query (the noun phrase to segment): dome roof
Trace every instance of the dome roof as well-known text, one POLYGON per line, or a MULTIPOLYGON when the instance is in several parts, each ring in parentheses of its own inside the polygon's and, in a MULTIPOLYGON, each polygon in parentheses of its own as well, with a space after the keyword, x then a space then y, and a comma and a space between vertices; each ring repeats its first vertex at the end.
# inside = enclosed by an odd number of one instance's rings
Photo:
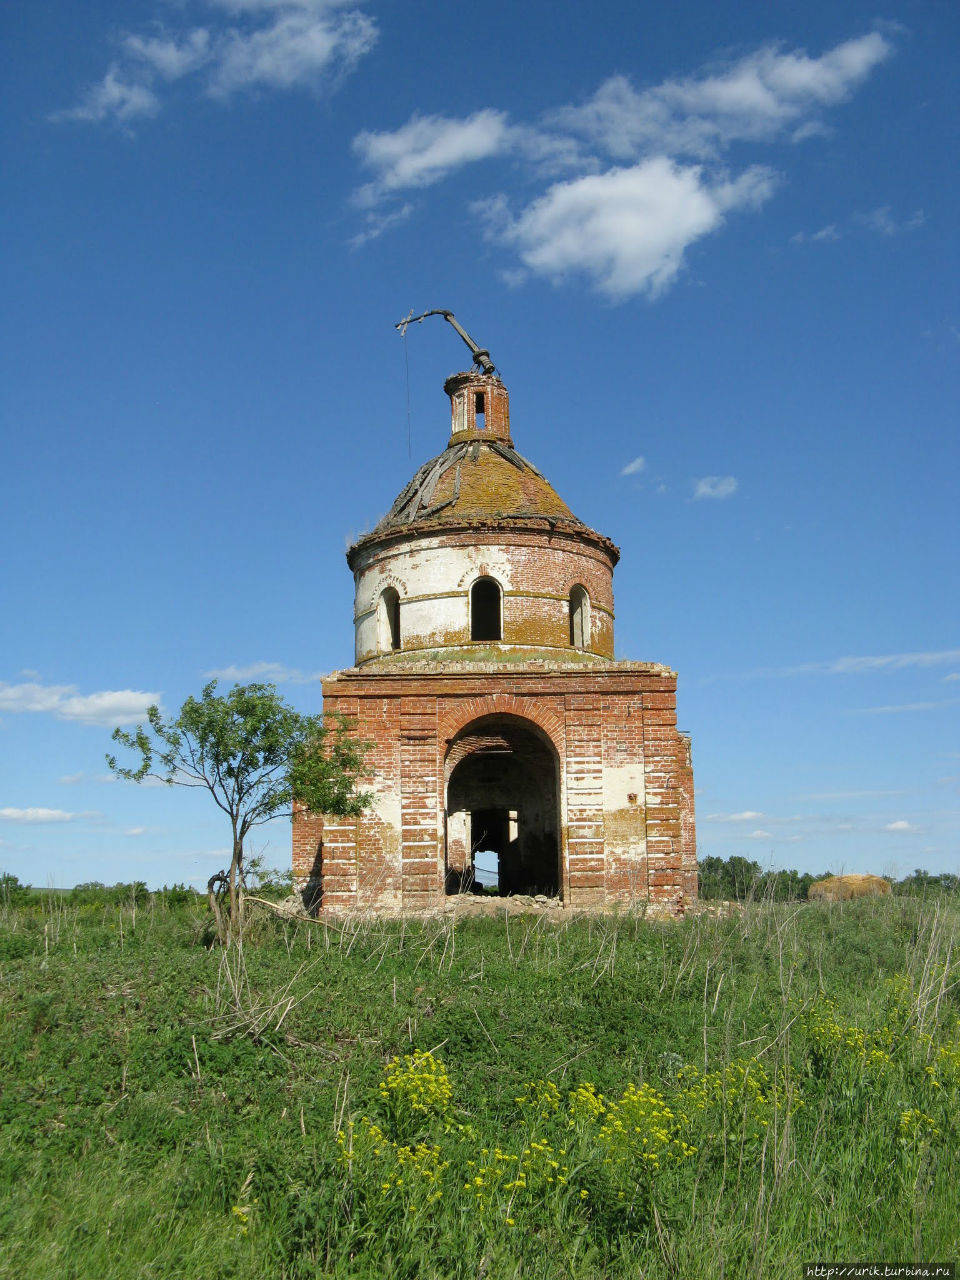
POLYGON ((508 395, 499 377, 474 373, 458 373, 447 379, 444 387, 451 399, 451 433, 446 450, 422 465, 382 519, 347 552, 348 563, 354 568, 356 554, 381 542, 469 528, 515 528, 561 532, 599 545, 615 564, 620 555, 614 544, 579 520, 535 465, 515 451, 510 432, 508 395))
POLYGON ((534 519, 558 522, 585 529, 537 468, 509 446, 499 441, 482 441, 474 439, 450 445, 444 452, 422 465, 369 536, 379 536, 408 525, 447 526, 466 522, 534 519))

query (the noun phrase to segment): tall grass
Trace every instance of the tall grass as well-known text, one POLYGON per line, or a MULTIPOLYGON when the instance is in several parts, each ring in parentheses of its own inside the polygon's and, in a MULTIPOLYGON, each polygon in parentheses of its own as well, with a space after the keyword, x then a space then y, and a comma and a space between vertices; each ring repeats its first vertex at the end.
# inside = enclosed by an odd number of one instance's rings
POLYGON ((787 1276, 811 1259, 951 1260, 958 1246, 955 1162, 960 1143, 960 914, 951 902, 892 898, 833 906, 755 901, 730 918, 699 915, 678 924, 629 915, 548 920, 545 916, 411 920, 359 919, 325 925, 254 917, 239 948, 206 951, 202 910, 161 900, 76 906, 46 899, 0 906, 0 1044, 4 1065, 0 1137, 0 1276, 182 1277, 692 1277, 787 1276))

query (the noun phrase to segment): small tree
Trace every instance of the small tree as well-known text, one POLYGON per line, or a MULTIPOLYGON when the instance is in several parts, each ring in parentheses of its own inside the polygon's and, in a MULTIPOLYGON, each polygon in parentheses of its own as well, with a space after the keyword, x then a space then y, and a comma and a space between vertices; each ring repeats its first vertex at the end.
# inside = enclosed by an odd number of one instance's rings
MULTIPOLYGON (((346 816, 361 813, 371 797, 355 789, 363 774, 367 745, 352 737, 343 718, 334 718, 332 728, 319 716, 304 716, 285 703, 272 684, 237 685, 226 695, 216 695, 216 680, 205 686, 199 699, 188 697, 174 718, 165 719, 156 705, 148 708, 148 729, 141 725, 131 734, 117 727, 112 739, 140 755, 140 765, 125 769, 112 754, 106 757, 109 768, 120 777, 138 783, 151 776, 171 785, 206 788, 232 825, 232 855, 228 879, 229 901, 227 936, 238 928, 237 887, 243 870, 244 842, 252 827, 291 812, 295 803, 311 811, 346 816)), ((213 890, 214 876, 210 885, 211 905, 218 916, 213 890)), ((218 918, 218 932, 225 933, 218 918)))

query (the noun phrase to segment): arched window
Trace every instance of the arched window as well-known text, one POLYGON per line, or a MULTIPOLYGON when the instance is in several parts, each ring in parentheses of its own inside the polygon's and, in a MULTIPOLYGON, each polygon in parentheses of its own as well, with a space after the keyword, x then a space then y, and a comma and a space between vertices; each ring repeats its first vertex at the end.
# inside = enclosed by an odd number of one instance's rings
POLYGON ((570 591, 569 607, 570 645, 579 648, 589 648, 590 640, 590 605, 588 593, 581 585, 575 585, 570 591))
POLYGON ((501 604, 501 591, 498 583, 493 578, 481 577, 474 583, 470 593, 470 635, 472 641, 500 641, 502 637, 501 604))
POLYGON ((400 600, 398 592, 393 587, 387 587, 381 594, 378 607, 378 647, 381 652, 401 649, 400 612, 400 600))

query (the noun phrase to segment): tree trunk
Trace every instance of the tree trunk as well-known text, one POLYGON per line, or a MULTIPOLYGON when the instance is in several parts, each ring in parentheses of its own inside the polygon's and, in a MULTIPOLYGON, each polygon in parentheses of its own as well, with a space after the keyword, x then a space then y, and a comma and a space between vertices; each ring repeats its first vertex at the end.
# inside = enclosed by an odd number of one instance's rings
POLYGON ((242 867, 243 853, 243 840, 234 823, 234 830, 233 851, 230 869, 229 892, 229 930, 232 936, 240 937, 241 927, 238 906, 239 875, 242 867))
POLYGON ((214 919, 217 936, 221 945, 225 945, 228 939, 226 934, 217 896, 217 885, 221 886, 227 882, 227 877, 222 870, 208 880, 208 900, 214 919))

